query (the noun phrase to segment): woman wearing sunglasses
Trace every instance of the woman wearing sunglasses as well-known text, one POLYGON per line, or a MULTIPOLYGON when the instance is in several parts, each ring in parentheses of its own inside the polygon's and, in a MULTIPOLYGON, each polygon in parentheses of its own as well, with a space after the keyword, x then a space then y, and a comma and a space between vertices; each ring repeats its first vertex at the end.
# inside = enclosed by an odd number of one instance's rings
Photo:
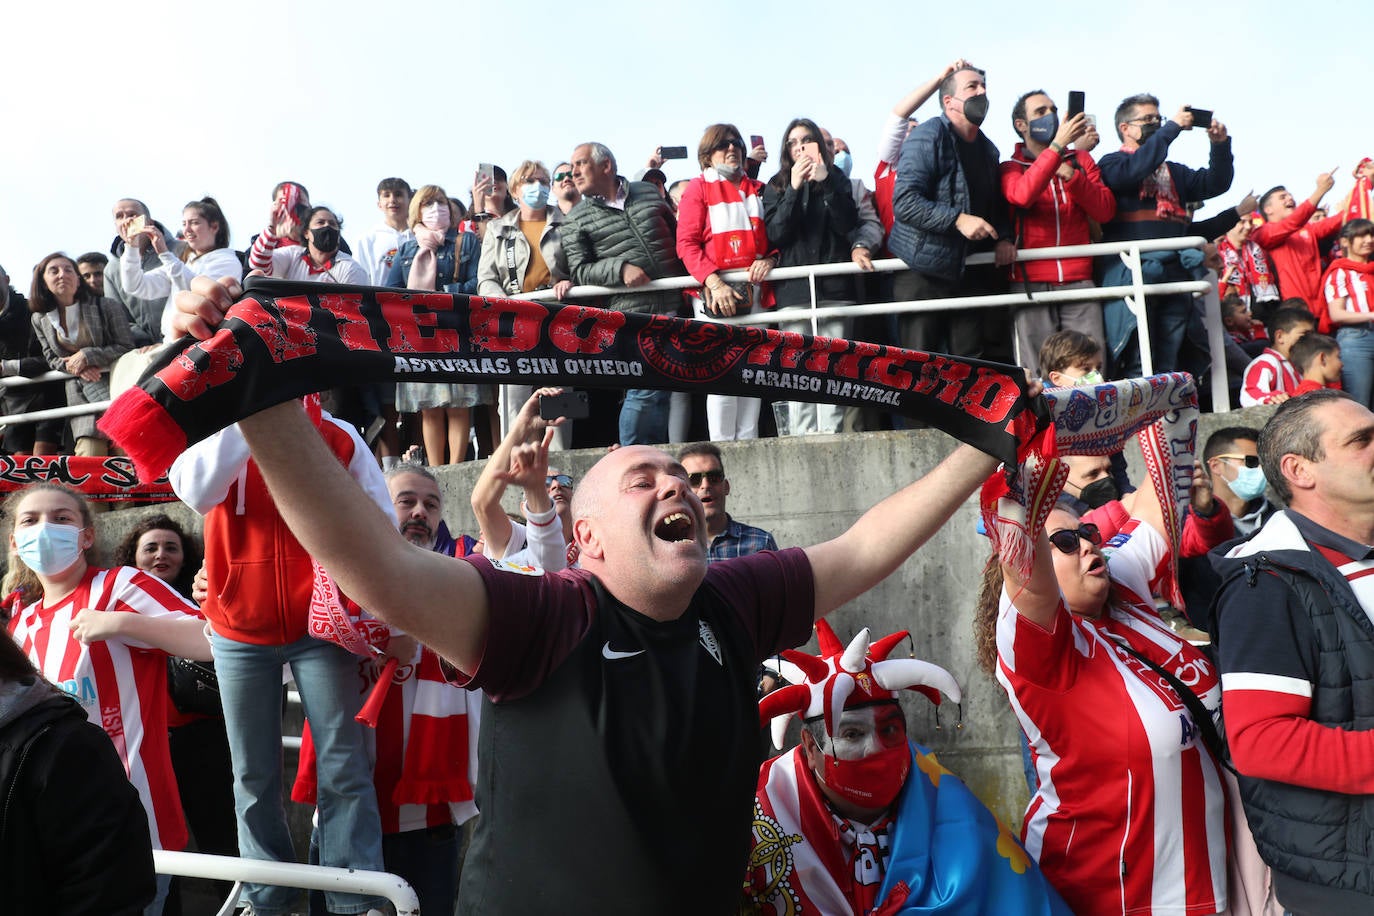
POLYGON ((1151 586, 1169 555, 1159 497, 1148 482, 1137 492, 1132 518, 1105 546, 1096 527, 1057 506, 1038 535, 1031 577, 1022 582, 1014 568, 993 557, 985 573, 976 619, 980 663, 1005 687, 1032 749, 1040 787, 1026 811, 1022 840, 1075 913, 1215 913, 1227 908, 1225 796, 1220 772, 1190 708, 1217 712, 1221 696, 1218 675, 1206 656, 1168 628, 1155 611, 1151 586))
MULTIPOLYGON (((708 320, 748 313, 755 303, 771 307, 771 292, 765 301, 761 285, 777 261, 777 255, 771 251, 764 222, 761 194, 764 185, 746 175, 746 148, 739 130, 732 124, 713 124, 706 129, 698 147, 698 160, 703 172, 687 184, 678 207, 677 253, 693 277, 704 285, 701 290, 692 290, 695 318, 708 320), (748 270, 748 283, 726 283, 720 273, 732 270, 748 270)), ((757 438, 760 401, 756 398, 722 395, 706 395, 709 436, 713 441, 757 438)))

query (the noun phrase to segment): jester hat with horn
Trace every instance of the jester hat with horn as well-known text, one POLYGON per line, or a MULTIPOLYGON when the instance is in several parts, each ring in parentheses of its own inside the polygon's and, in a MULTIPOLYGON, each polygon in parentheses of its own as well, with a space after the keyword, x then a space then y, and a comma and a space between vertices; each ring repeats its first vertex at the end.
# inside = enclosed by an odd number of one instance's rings
POLYGON ((822 618, 815 623, 821 655, 814 656, 795 650, 785 650, 780 654, 788 670, 781 673, 792 683, 765 696, 760 703, 760 725, 770 722, 773 744, 781 751, 789 717, 795 714, 807 719, 824 716, 826 732, 833 737, 835 725, 844 709, 897 700, 896 690, 912 689, 924 694, 938 706, 941 702, 941 691, 957 703, 961 700, 961 691, 954 677, 942 667, 916 659, 887 659, 888 653, 910 634, 903 629, 871 643, 869 628, 862 628, 847 647, 843 647, 828 623, 822 618))

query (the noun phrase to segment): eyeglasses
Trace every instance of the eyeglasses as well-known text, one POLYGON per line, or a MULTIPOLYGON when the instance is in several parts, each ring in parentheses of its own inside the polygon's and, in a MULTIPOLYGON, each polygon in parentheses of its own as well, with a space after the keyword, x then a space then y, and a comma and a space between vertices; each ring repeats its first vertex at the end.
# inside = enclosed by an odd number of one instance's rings
POLYGON ((712 148, 712 152, 727 152, 733 148, 743 152, 745 147, 742 141, 736 138, 729 138, 721 142, 712 148))
POLYGON ((1163 119, 1158 115, 1153 115, 1129 120, 1127 123, 1138 124, 1161 124, 1163 119))
POLYGON ((1242 461, 1247 468, 1258 468, 1260 465, 1260 458, 1256 455, 1248 455, 1229 454, 1225 455, 1218 455, 1213 457, 1226 460, 1242 461))
POLYGON ((572 179, 572 171, 555 172, 552 180, 556 183, 572 179))
POLYGON ((545 477, 546 487, 556 484, 566 488, 572 488, 574 482, 572 476, 565 474, 559 474, 555 475, 550 475, 545 477))
POLYGON ((1047 535, 1053 547, 1066 554, 1074 554, 1078 549, 1079 539, 1087 540, 1094 547, 1101 545, 1101 535, 1097 525, 1090 523, 1083 523, 1076 529, 1059 529, 1047 535))
POLYGON ((717 469, 707 471, 688 473, 688 479, 689 483, 692 488, 696 488, 700 486, 704 480, 713 485, 721 483, 725 478, 723 470, 717 469))

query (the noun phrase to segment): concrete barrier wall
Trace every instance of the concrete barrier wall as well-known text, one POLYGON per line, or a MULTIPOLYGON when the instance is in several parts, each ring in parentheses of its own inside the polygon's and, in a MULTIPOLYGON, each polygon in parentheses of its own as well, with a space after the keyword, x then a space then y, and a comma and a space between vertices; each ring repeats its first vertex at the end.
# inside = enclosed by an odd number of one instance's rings
MULTIPOLYGON (((845 641, 865 625, 878 637, 899 629, 911 630, 916 656, 948 667, 964 689, 962 708, 947 702, 938 710, 917 693, 904 700, 912 737, 936 750, 945 765, 965 779, 1001 818, 1018 826, 1028 798, 1017 741, 1017 726, 1001 686, 977 669, 973 648, 972 611, 982 569, 989 556, 988 540, 976 533, 976 502, 972 498, 957 511, 949 524, 883 584, 831 615, 831 624, 845 641)), ((773 439, 721 444, 732 489, 728 505, 734 518, 772 531, 781 546, 806 546, 839 534, 875 502, 928 472, 954 448, 954 441, 939 431, 919 431, 773 439)), ((482 464, 471 463, 438 469, 446 502, 445 517, 453 532, 476 533, 468 498, 482 464)), ((137 520, 151 511, 167 511, 198 529, 198 517, 177 503, 169 507, 122 510, 101 517, 101 546, 112 547, 137 520)), ((1234 413, 1201 417, 1198 449, 1214 429, 1233 425, 1261 426, 1273 408, 1256 408, 1234 413)), ((579 478, 604 452, 590 450, 555 454, 551 463, 579 478)), ((1140 456, 1127 449, 1134 477, 1139 478, 1140 456)), ((519 493, 507 492, 507 509, 518 512, 519 493)), ((1111 710, 1084 710, 1084 715, 1111 715, 1111 710)))

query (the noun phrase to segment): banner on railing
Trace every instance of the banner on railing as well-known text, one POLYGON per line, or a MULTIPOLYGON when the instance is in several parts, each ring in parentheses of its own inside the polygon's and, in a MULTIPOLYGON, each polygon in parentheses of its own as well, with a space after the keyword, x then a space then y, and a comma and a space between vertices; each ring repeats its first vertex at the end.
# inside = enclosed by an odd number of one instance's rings
POLYGON ((81 493, 88 499, 99 501, 140 500, 154 502, 174 501, 178 499, 164 476, 150 483, 140 483, 133 461, 126 457, 108 457, 0 455, 0 493, 13 492, 35 483, 46 482, 63 484, 81 493))
POLYGON ((162 474, 182 449, 226 426, 269 406, 331 387, 369 382, 436 381, 702 391, 785 400, 880 406, 927 423, 1004 460, 1015 461, 1018 446, 1049 421, 1043 404, 1028 402, 1023 370, 998 364, 844 340, 639 313, 625 313, 581 306, 252 278, 211 339, 166 348, 135 387, 117 398, 99 426, 133 458, 143 479, 162 474))

